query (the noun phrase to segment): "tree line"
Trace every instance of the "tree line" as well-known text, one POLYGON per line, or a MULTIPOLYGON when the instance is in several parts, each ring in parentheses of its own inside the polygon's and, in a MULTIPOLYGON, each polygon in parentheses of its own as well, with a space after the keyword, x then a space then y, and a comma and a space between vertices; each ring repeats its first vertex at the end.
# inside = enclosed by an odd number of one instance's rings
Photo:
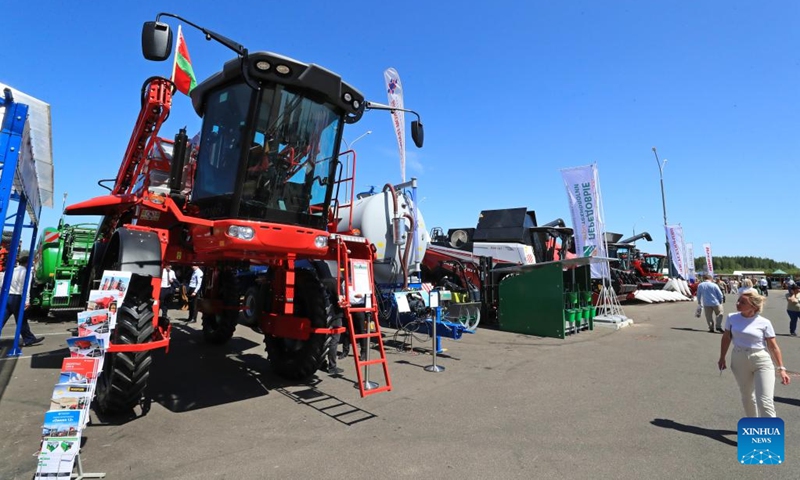
MULTIPOLYGON (((737 270, 754 271, 762 271, 769 274, 776 270, 782 270, 790 275, 795 275, 800 274, 800 269, 792 263, 786 262, 780 262, 767 258, 748 256, 713 256, 714 273, 732 273, 737 270)), ((706 270, 706 261, 705 257, 694 258, 695 271, 701 272, 706 270)))

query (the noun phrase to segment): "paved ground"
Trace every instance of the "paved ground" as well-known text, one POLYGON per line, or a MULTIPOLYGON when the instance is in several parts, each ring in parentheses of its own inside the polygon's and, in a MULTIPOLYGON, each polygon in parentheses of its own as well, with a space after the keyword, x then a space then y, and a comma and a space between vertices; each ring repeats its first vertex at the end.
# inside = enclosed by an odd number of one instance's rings
MULTIPOLYGON (((86 471, 103 471, 112 479, 217 478, 426 478, 449 479, 542 478, 550 479, 800 478, 800 376, 790 387, 776 386, 777 411, 786 423, 786 464, 774 467, 740 466, 736 461, 736 424, 743 414, 734 378, 726 371, 721 377, 716 366, 721 335, 707 333, 704 321, 693 317, 693 303, 626 305, 625 313, 637 323, 616 332, 600 328, 562 340, 531 337, 485 329, 458 342, 444 341, 449 354, 438 361, 447 371, 426 373, 431 356, 389 350, 394 391, 361 399, 354 387, 353 363, 346 363, 343 378, 321 375, 308 385, 288 385, 269 373, 259 336, 242 327, 228 346, 215 349, 202 343, 197 327, 177 324, 170 353, 157 355, 149 391, 154 403, 144 418, 102 419, 93 414, 93 423, 84 432, 83 458, 86 471)), ((32 478, 41 424, 66 346, 70 325, 58 323, 33 323, 33 330, 47 337, 45 344, 25 349, 23 358, 0 360, 0 469, 0 479, 32 478)), ((765 314, 774 321, 788 369, 800 371, 800 340, 788 336, 788 321, 780 291, 772 291, 765 314)), ((5 358, 12 328, 9 324, 0 343, 5 358)), ((725 306, 733 311, 732 295, 725 306)))

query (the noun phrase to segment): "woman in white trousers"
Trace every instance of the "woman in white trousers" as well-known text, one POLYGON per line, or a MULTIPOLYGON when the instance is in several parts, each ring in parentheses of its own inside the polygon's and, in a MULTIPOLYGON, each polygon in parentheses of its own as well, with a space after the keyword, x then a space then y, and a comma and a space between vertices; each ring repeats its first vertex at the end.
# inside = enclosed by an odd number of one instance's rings
POLYGON ((720 370, 726 369, 726 357, 729 346, 733 343, 733 352, 731 358, 731 368, 739 387, 745 412, 747 417, 775 417, 774 399, 775 369, 779 370, 783 385, 789 385, 790 379, 783 364, 781 351, 776 341, 774 329, 770 321, 759 315, 763 308, 764 298, 755 289, 751 288, 742 292, 737 302, 738 313, 730 315, 726 320, 718 365, 720 370))

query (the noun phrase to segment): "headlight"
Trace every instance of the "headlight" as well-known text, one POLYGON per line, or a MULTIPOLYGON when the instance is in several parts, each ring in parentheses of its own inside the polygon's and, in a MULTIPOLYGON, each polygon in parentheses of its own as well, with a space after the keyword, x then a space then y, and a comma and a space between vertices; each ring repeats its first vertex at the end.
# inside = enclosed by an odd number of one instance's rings
POLYGON ((323 248, 327 247, 328 243, 328 237, 326 236, 318 236, 316 237, 315 238, 315 246, 319 248, 323 248))
POLYGON ((232 225, 228 228, 227 233, 228 236, 245 240, 252 240, 254 237, 254 232, 253 227, 232 225))

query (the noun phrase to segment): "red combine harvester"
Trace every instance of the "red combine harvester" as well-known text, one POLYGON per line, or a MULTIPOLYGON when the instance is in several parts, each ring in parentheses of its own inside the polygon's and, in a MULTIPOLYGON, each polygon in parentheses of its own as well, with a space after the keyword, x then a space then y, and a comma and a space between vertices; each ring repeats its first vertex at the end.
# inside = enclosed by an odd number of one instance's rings
MULTIPOLYGON (((346 222, 337 229, 337 208, 353 204, 354 173, 355 153, 339 151, 345 124, 356 123, 367 109, 394 110, 391 106, 367 102, 359 91, 325 68, 267 52, 252 53, 229 39, 171 14, 160 13, 155 22, 145 22, 142 34, 143 53, 148 60, 166 60, 171 52, 172 34, 168 25, 158 20, 163 16, 176 18, 202 31, 206 36, 235 51, 238 56, 225 64, 223 70, 196 86, 190 94, 195 111, 203 120, 199 142, 191 145, 184 129, 171 142, 157 136, 169 114, 175 86, 168 80, 156 76, 147 80, 142 89, 142 108, 116 179, 97 182, 114 182, 109 194, 67 207, 67 215, 103 215, 90 262, 89 284, 84 292, 97 288, 104 270, 120 270, 133 272, 124 303, 120 306, 103 373, 98 380, 97 405, 103 411, 127 411, 141 401, 148 380, 152 350, 169 346, 170 321, 157 317, 162 265, 200 265, 205 271, 202 300, 198 300, 204 339, 218 345, 232 338, 241 306, 237 272, 254 265, 267 266, 267 280, 260 285, 251 328, 263 333, 270 366, 278 375, 290 379, 307 378, 321 367, 333 333, 340 333, 339 318, 352 325, 352 312, 370 312, 377 318, 376 301, 361 308, 350 307, 346 294, 354 283, 353 269, 371 274, 375 248, 346 222)), ((362 396, 392 389, 379 331, 349 337, 352 342, 371 336, 379 346, 380 358, 355 362, 362 396), (369 365, 381 365, 385 383, 366 391, 361 370, 369 365)), ((417 147, 422 147, 423 131, 419 120, 411 123, 412 136, 417 147)))

